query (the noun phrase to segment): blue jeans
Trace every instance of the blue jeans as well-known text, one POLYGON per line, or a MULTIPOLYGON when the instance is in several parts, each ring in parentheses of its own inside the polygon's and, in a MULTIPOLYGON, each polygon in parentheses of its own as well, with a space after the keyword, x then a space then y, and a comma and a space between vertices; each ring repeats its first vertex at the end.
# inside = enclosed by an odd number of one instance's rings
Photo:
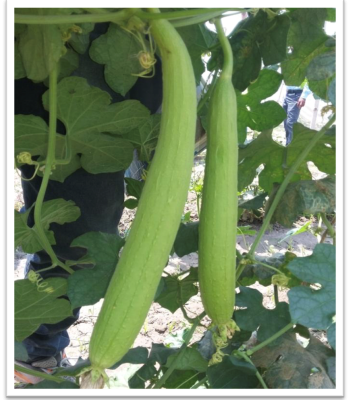
POLYGON ((297 122, 300 112, 300 108, 296 105, 301 95, 302 91, 295 93, 291 93, 287 92, 284 101, 283 105, 283 109, 286 111, 287 117, 284 121, 284 127, 286 134, 286 145, 289 145, 292 140, 293 136, 293 125, 297 122))
MULTIPOLYGON (((77 221, 61 225, 53 223, 49 228, 54 232, 56 243, 53 248, 57 256, 61 261, 70 260, 78 260, 86 253, 85 249, 75 247, 71 248, 70 243, 77 237, 91 231, 98 231, 107 233, 118 234, 117 227, 123 212, 124 194, 124 171, 94 175, 87 172, 83 169, 79 169, 72 174, 62 183, 50 179, 44 201, 60 198, 67 200, 73 200, 80 209, 81 215, 77 221)), ((79 76, 87 79, 88 83, 108 92, 112 98, 112 102, 122 101, 126 99, 138 100, 149 109, 152 115, 158 110, 162 101, 162 88, 161 61, 157 60, 155 77, 148 79, 139 79, 125 98, 113 91, 106 83, 104 77, 104 66, 93 62, 89 56, 89 50, 84 54, 79 56, 79 67, 72 75, 79 76)), ((56 324, 42 324, 37 331, 24 340, 29 356, 28 363, 43 357, 58 356, 63 349, 69 345, 69 338, 67 330, 78 318, 80 309, 75 309, 72 316, 56 324)), ((34 115, 41 117, 48 123, 48 112, 42 107, 42 96, 48 88, 42 83, 35 83, 26 78, 15 81, 15 114, 34 115)), ((30 208, 35 201, 43 178, 37 176, 29 181, 22 181, 23 194, 25 206, 24 210, 30 208)), ((26 271, 43 269, 51 265, 50 259, 45 251, 40 251, 33 256, 26 271)), ((68 273, 59 267, 52 270, 46 271, 40 274, 45 279, 51 277, 68 277, 68 273)), ((107 31, 109 24, 96 24, 94 30, 90 35, 91 41, 107 31)), ((21 173, 24 178, 32 177, 34 171, 33 166, 25 165, 21 169, 21 173)), ((57 132, 64 134, 65 128, 61 122, 57 121, 57 132)), ((28 217, 28 225, 33 227, 33 212, 28 217)), ((85 267, 78 264, 72 267, 76 270, 85 267)), ((133 163, 140 163, 135 159, 133 163)))

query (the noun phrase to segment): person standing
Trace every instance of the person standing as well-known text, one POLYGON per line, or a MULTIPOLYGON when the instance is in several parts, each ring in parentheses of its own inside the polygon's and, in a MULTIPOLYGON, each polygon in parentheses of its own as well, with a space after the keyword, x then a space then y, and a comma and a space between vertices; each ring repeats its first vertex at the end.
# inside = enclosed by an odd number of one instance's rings
POLYGON ((284 121, 284 127, 286 134, 286 146, 289 145, 292 140, 293 136, 293 126, 297 121, 299 117, 301 109, 305 105, 307 97, 312 93, 306 82, 303 87, 293 86, 286 86, 286 95, 283 104, 283 109, 286 111, 287 117, 284 121))

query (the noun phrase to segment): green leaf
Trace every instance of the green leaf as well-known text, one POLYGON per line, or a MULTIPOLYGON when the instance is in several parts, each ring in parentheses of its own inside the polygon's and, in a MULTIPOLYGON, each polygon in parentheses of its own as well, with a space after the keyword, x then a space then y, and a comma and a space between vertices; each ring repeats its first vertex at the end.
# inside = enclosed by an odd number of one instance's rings
POLYGON ((197 24, 199 25, 194 25, 178 28, 177 29, 182 38, 186 45, 191 58, 197 84, 199 85, 202 74, 206 71, 202 60, 202 56, 209 51, 209 49, 214 43, 217 39, 217 35, 213 32, 206 28, 205 24, 197 24))
MULTIPOLYGON (((128 140, 121 137, 145 122, 149 116, 149 111, 140 102, 132 100, 111 104, 109 94, 97 88, 89 86, 84 78, 70 77, 62 79, 58 85, 58 117, 65 125, 67 134, 71 144, 73 157, 72 162, 52 178, 63 180, 81 166, 87 171, 94 174, 100 173, 115 172, 125 169, 129 166, 133 158, 133 146, 128 140), (79 160, 77 154, 81 155, 79 165, 79 160)), ((48 127, 39 117, 19 115, 15 117, 15 144, 16 154, 22 151, 29 151, 34 156, 46 157, 48 134, 48 127)), ((65 153, 65 137, 58 134, 56 138, 57 146, 56 154, 58 159, 63 157, 65 153)), ((44 107, 48 110, 48 91, 43 96, 44 107)), ((59 165, 56 169, 62 168, 59 165)))
POLYGON ((327 332, 327 336, 328 342, 335 351, 336 347, 336 323, 332 323, 328 329, 327 332))
MULTIPOLYGON (((316 131, 307 128, 301 124, 296 123, 293 128, 293 139, 291 143, 287 148, 278 144, 272 139, 271 130, 264 131, 254 140, 245 147, 239 150, 238 183, 238 190, 241 191, 252 182, 256 175, 256 169, 262 164, 264 164, 264 169, 259 175, 259 184, 267 193, 272 190, 274 183, 282 183, 285 175, 285 170, 282 165, 286 154, 286 167, 289 168, 294 162, 308 143, 313 137, 316 131)), ((307 167, 307 161, 313 161, 320 170, 328 174, 335 174, 335 129, 331 128, 315 145, 309 153, 307 157, 290 181, 295 181, 311 179, 311 175, 307 167)))
POLYGON ((51 380, 44 380, 34 385, 29 385, 24 388, 27 389, 80 389, 79 385, 76 384, 70 381, 60 382, 55 382, 51 380))
POLYGON ((134 209, 138 207, 138 201, 137 199, 129 198, 131 199, 127 199, 124 203, 124 207, 128 208, 129 209, 134 209))
POLYGON ((152 346, 151 351, 149 357, 149 361, 159 363, 160 365, 164 365, 166 364, 169 357, 170 356, 178 352, 180 348, 171 348, 167 347, 162 344, 152 343, 152 346))
POLYGON ((164 282, 165 286, 163 290, 159 295, 154 301, 158 302, 162 307, 167 309, 173 313, 182 305, 186 304, 186 303, 190 298, 198 293, 198 287, 194 285, 198 280, 198 274, 197 269, 191 268, 188 275, 184 278, 183 275, 179 277, 177 276, 169 276, 162 278, 164 282))
POLYGON ((294 286, 300 286, 301 281, 292 274, 287 268, 288 264, 296 257, 295 253, 287 252, 284 254, 276 253, 272 256, 265 256, 255 255, 256 263, 246 265, 244 270, 239 281, 241 285, 249 286, 257 281, 263 286, 267 286, 271 285, 271 278, 276 272, 269 268, 263 265, 262 263, 269 265, 279 270, 286 275, 289 279, 287 286, 290 288, 294 286))
POLYGON ((119 367, 121 365, 125 363, 136 364, 144 364, 147 362, 148 356, 148 352, 147 348, 138 346, 140 347, 133 348, 128 351, 122 358, 122 359, 111 367, 108 369, 115 369, 119 367))
POLYGON ((281 243, 289 238, 293 236, 295 236, 308 231, 312 221, 310 220, 300 227, 292 228, 294 229, 289 230, 286 234, 282 239, 277 242, 280 243, 281 243))
POLYGON ((104 297, 106 291, 110 280, 117 264, 119 251, 124 244, 124 240, 117 235, 110 234, 99 232, 89 232, 77 238, 72 242, 71 247, 80 247, 88 249, 87 255, 95 260, 96 265, 92 268, 78 270, 68 278, 68 290, 67 292, 73 308, 86 305, 91 305, 97 303, 100 299, 104 297))
POLYGON ((157 370, 153 364, 151 363, 147 363, 144 365, 138 370, 135 373, 128 381, 130 389, 144 389, 145 387, 145 383, 149 380, 153 378, 157 372, 157 370))
POLYGON ((328 50, 325 44, 328 38, 323 29, 325 21, 327 17, 327 9, 323 8, 302 8, 294 10, 291 14, 291 25, 289 30, 287 44, 294 49, 288 56, 286 61, 282 62, 282 71, 286 85, 294 85, 299 86, 304 80, 307 75, 307 69, 310 63, 313 59, 328 50))
POLYGON ((142 161, 151 162, 151 156, 152 152, 156 147, 157 141, 160 129, 161 114, 154 114, 149 117, 144 123, 134 130, 128 133, 127 138, 134 146, 138 151, 139 159, 142 161))
POLYGON ((68 300, 58 299, 67 293, 67 280, 62 278, 49 278, 39 283, 38 287, 37 283, 33 283, 27 279, 15 281, 15 341, 22 341, 38 329, 41 324, 53 324, 61 321, 68 317, 72 316, 71 306, 68 300))
POLYGON ((194 370, 200 372, 206 372, 208 365, 208 361, 203 358, 196 348, 191 347, 187 347, 179 354, 174 354, 169 356, 166 365, 167 369, 171 366, 176 357, 176 370, 194 370))
POLYGON ((145 182, 130 178, 124 178, 124 179, 126 183, 126 190, 128 195, 131 196, 135 197, 136 199, 140 199, 141 195, 145 182))
POLYGON ((315 215, 318 213, 333 213, 335 209, 335 176, 328 176, 327 178, 316 180, 305 180, 289 184, 280 201, 272 218, 271 223, 278 222, 284 226, 291 227, 296 220, 302 215, 315 215))
POLYGON ((307 76, 309 81, 318 81, 326 79, 332 77, 335 73, 336 62, 335 51, 329 51, 329 52, 321 54, 316 57, 312 59, 307 69, 307 76))
POLYGON ((26 72, 24 67, 19 49, 19 46, 17 41, 15 41, 15 48, 14 46, 15 57, 14 61, 15 67, 15 79, 21 79, 25 77, 26 77, 26 72))
POLYGON ((309 345, 305 348, 298 343, 294 333, 289 332, 283 335, 280 339, 279 344, 273 347, 265 347, 253 354, 252 360, 256 366, 265 370, 264 379, 268 386, 274 389, 299 389, 308 388, 329 389, 334 387, 327 372, 326 360, 333 355, 333 351, 325 346, 319 341, 311 335, 309 345), (315 367, 319 371, 315 377, 312 371, 315 367))
POLYGON ((253 198, 239 203, 238 206, 239 208, 249 210, 256 210, 263 207, 264 204, 268 193, 265 192, 258 195, 253 198))
POLYGON ((191 222, 185 224, 181 223, 174 243, 174 250, 176 254, 180 257, 189 254, 198 250, 198 230, 199 222, 191 222))
POLYGON ((35 81, 43 81, 49 74, 64 53, 64 44, 63 44, 61 31, 57 25, 27 25, 26 29, 19 37, 19 49, 22 59, 23 64, 27 77, 35 81))
POLYGON ((326 20, 331 22, 335 22, 336 20, 336 9, 334 8, 327 8, 327 16, 326 20))
POLYGON ((282 107, 275 101, 261 101, 273 95, 279 89, 282 79, 282 75, 270 69, 263 69, 260 73, 258 79, 249 86, 247 94, 242 94, 238 91, 236 91, 237 103, 237 114, 239 143, 244 143, 246 136, 246 130, 249 126, 252 130, 261 131, 278 126, 286 117, 286 114, 282 107))
POLYGON ((197 371, 186 370, 182 370, 184 371, 177 370, 176 373, 172 373, 166 381, 162 387, 166 388, 167 389, 189 389, 197 382, 203 378, 206 375, 202 373, 198 373, 197 371))
POLYGON ((246 287, 240 287, 240 292, 236 297, 236 306, 245 308, 244 310, 240 309, 235 312, 236 321, 239 327, 248 331, 255 331, 259 326, 258 335, 258 340, 261 342, 267 339, 287 325, 290 321, 290 317, 287 303, 283 302, 278 303, 275 309, 271 310, 267 309, 262 305, 263 297, 259 291, 246 287))
POLYGON ((78 24, 77 25, 81 27, 82 31, 81 33, 72 32, 70 38, 68 42, 76 52, 80 54, 84 54, 87 50, 90 44, 89 34, 94 28, 95 24, 90 22, 86 23, 78 24))
POLYGON ((26 362, 28 359, 29 358, 26 347, 25 346, 22 342, 15 341, 15 360, 22 361, 26 362))
POLYGON ((104 74, 107 84, 116 92, 125 96, 137 81, 138 77, 133 75, 141 73, 142 69, 138 59, 138 53, 143 50, 142 45, 135 37, 115 24, 111 23, 107 33, 94 40, 91 45, 89 53, 92 60, 100 64, 105 64, 104 74))
POLYGON ((315 284, 316 283, 322 285, 321 289, 315 290, 309 287, 302 286, 293 288, 288 292, 288 296, 290 305, 290 313, 293 321, 301 324, 309 328, 320 329, 326 329, 332 324, 335 313, 335 247, 328 244, 317 244, 312 255, 307 257, 300 257, 296 258, 289 264, 288 269, 296 276, 306 282, 315 284))
POLYGON ((276 64, 282 61, 286 58, 287 42, 287 35, 289 30, 290 24, 290 19, 287 14, 283 14, 277 16, 271 20, 267 20, 267 28, 266 26, 264 37, 260 39, 259 46, 264 65, 267 66, 276 64))
POLYGON ((236 26, 229 40, 234 54, 234 68, 232 81, 235 88, 236 89, 242 92, 248 87, 250 83, 256 80, 261 69, 261 55, 259 47, 260 40, 262 39, 262 34, 266 25, 267 15, 262 11, 261 11, 254 17, 250 17, 243 20, 238 24, 236 26))
MULTIPOLYGON (((46 235, 51 245, 56 243, 53 232, 49 230, 50 224, 54 222, 61 225, 65 223, 76 221, 80 216, 80 211, 73 201, 67 201, 63 199, 55 199, 44 202, 42 208, 42 217, 41 221, 46 235)), ((24 213, 15 212, 15 247, 21 246, 23 251, 27 253, 32 254, 43 249, 43 248, 38 238, 35 233, 35 225, 31 229, 27 224, 28 217, 31 210, 31 208, 24 213)))
POLYGON ((58 80, 59 82, 62 78, 70 76, 79 66, 79 56, 73 50, 69 49, 68 49, 66 53, 60 58, 59 65, 59 69, 58 80))
POLYGON ((224 356, 222 362, 208 368, 207 374, 209 383, 212 389, 242 389, 257 388, 258 384, 258 381, 255 375, 256 373, 256 368, 251 364, 245 361, 240 360, 233 356, 224 356))

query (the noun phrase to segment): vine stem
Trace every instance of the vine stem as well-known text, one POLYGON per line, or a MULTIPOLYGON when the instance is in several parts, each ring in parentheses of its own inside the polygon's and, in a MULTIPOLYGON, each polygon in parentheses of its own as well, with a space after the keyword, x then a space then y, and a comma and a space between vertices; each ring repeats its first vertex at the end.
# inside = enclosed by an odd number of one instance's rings
POLYGON ((176 368, 178 364, 179 360, 180 360, 196 329, 200 323, 201 319, 207 314, 203 311, 196 319, 192 326, 190 331, 187 334, 181 349, 175 358, 170 366, 164 374, 160 379, 154 386, 153 389, 161 388, 162 386, 176 368))
POLYGON ((57 382, 57 383, 66 382, 66 380, 62 378, 56 377, 46 373, 30 369, 17 364, 15 364, 14 367, 16 371, 18 371, 34 376, 45 379, 45 380, 49 380, 57 382))
POLYGON ((312 139, 305 147, 291 167, 284 180, 279 188, 273 201, 266 217, 265 218, 261 228, 258 233, 249 251, 248 256, 252 256, 262 237, 269 225, 272 217, 282 196, 284 193, 291 179, 297 170, 300 165, 304 160, 307 155, 317 142, 326 132, 332 125, 335 121, 335 115, 333 115, 329 121, 321 130, 316 133, 312 139))
POLYGON ((59 261, 46 235, 43 227, 41 218, 42 216, 42 208, 46 191, 50 177, 52 168, 55 163, 56 126, 57 122, 57 77, 58 73, 56 64, 49 77, 49 82, 50 86, 49 93, 49 130, 48 147, 44 173, 42 181, 35 204, 34 213, 34 230, 43 248, 51 258, 53 265, 61 267, 71 274, 75 271, 59 261))
POLYGON ((329 235, 333 238, 333 243, 335 246, 336 242, 336 236, 335 231, 332 225, 328 220, 325 213, 320 213, 322 220, 326 227, 329 235))
POLYGON ((101 9, 94 13, 71 15, 35 15, 15 14, 15 23, 24 24, 49 25, 52 24, 70 24, 89 22, 97 23, 108 22, 119 22, 129 20, 133 15, 145 20, 164 19, 170 20, 175 19, 180 19, 188 17, 193 17, 209 13, 208 10, 210 10, 210 14, 219 12, 222 13, 232 11, 239 11, 244 12, 247 10, 240 8, 229 8, 193 9, 170 12, 158 13, 148 13, 136 8, 132 8, 114 12, 103 13, 101 9))
MULTIPOLYGON (((268 387, 265 382, 260 373, 257 369, 256 372, 256 376, 260 383, 264 389, 268 389, 268 387)), ((240 356, 249 363, 253 365, 256 368, 254 364, 248 356, 243 352, 239 352, 240 356)))
POLYGON ((279 331, 266 340, 262 342, 258 345, 249 350, 246 351, 246 353, 249 357, 250 356, 257 351, 261 349, 281 336, 289 330, 293 328, 294 324, 295 323, 291 322, 279 331))

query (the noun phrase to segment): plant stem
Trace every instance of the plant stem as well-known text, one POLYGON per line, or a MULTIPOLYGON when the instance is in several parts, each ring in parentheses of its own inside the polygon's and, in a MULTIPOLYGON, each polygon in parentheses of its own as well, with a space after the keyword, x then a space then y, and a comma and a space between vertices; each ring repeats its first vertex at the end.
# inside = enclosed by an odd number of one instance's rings
POLYGON ((200 320, 207 314, 203 311, 196 319, 186 337, 183 344, 181 349, 177 355, 174 359, 171 365, 160 379, 154 386, 155 389, 159 388, 163 387, 162 386, 176 368, 178 363, 182 356, 196 329, 200 323, 200 320))
POLYGON ((210 13, 192 17, 190 18, 179 19, 172 21, 172 25, 177 28, 191 25, 200 24, 205 22, 214 18, 224 18, 229 16, 241 14, 243 11, 227 14, 229 15, 223 15, 221 11, 217 11, 219 12, 210 13))
POLYGON ((224 56, 224 60, 222 68, 221 77, 226 77, 230 79, 232 78, 233 66, 233 54, 230 43, 229 42, 225 34, 222 24, 220 20, 215 20, 215 26, 223 52, 224 56))
MULTIPOLYGON (((268 388, 261 375, 259 371, 256 369, 256 376, 260 383, 264 389, 268 389, 268 388)), ((256 368, 253 362, 251 360, 247 355, 246 353, 242 352, 238 353, 248 362, 254 366, 256 368)))
POLYGON ((53 376, 49 374, 42 372, 26 368, 17 364, 14 365, 15 370, 34 376, 42 378, 46 380, 49 380, 54 381, 59 383, 61 382, 65 382, 65 379, 53 376))
POLYGON ((325 213, 320 213, 322 220, 326 227, 329 235, 333 238, 333 243, 335 246, 336 242, 336 236, 335 231, 332 225, 328 220, 325 213))
POLYGON ((176 389, 182 388, 180 387, 182 386, 186 383, 192 379, 196 376, 200 374, 202 372, 199 372, 197 373, 184 381, 178 386, 177 385, 176 389))
POLYGON ((206 375, 205 377, 192 386, 190 389, 196 389, 200 386, 204 384, 207 380, 208 379, 206 375))
POLYGON ((303 161, 310 151, 321 137, 325 134, 327 130, 331 127, 335 120, 335 115, 333 115, 329 121, 321 130, 316 133, 312 139, 305 147, 289 170, 286 176, 278 190, 275 197, 265 218, 261 228, 258 233, 250 249, 248 254, 251 256, 254 252, 267 228, 280 200, 286 189, 291 179, 303 161))
POLYGON ((35 204, 34 213, 34 222, 35 224, 33 229, 37 235, 39 241, 51 259, 53 265, 61 267, 71 274, 75 271, 59 261, 46 235, 43 227, 41 218, 42 212, 42 207, 46 191, 51 173, 52 167, 55 163, 56 126, 57 122, 57 64, 50 74, 49 79, 50 83, 49 96, 49 130, 48 147, 45 168, 42 181, 35 204))
MULTIPOLYGON (((171 12, 157 13, 148 13, 134 8, 130 8, 115 12, 102 12, 103 10, 99 9, 94 13, 71 15, 35 15, 15 14, 15 23, 24 24, 49 25, 54 24, 72 24, 88 22, 98 23, 107 22, 117 22, 129 20, 134 15, 144 20, 165 19, 169 20, 197 16, 205 14, 209 14, 208 10, 210 10, 210 14, 221 12, 222 13, 230 11, 240 11, 245 12, 246 10, 238 8, 191 9, 171 12)), ((94 9, 86 9, 88 12, 92 11, 94 9)))
POLYGON ((249 350, 248 349, 246 353, 249 357, 250 356, 254 353, 267 345, 272 342, 292 328, 293 328, 294 323, 292 322, 291 322, 279 331, 263 342, 249 350))
POLYGON ((227 12, 231 11, 235 11, 246 12, 246 10, 241 8, 208 8, 204 9, 192 9, 176 11, 158 13, 150 12, 151 13, 140 11, 135 11, 133 14, 142 19, 150 20, 159 19, 165 19, 169 20, 176 19, 180 19, 188 17, 196 17, 200 15, 207 14, 211 13, 211 14, 220 12, 221 14, 227 12))
POLYGON ((15 23, 24 24, 49 25, 54 24, 72 24, 90 22, 94 23, 111 22, 117 22, 129 19, 133 14, 132 9, 126 9, 121 11, 115 12, 90 14, 68 15, 33 15, 15 14, 15 23))

